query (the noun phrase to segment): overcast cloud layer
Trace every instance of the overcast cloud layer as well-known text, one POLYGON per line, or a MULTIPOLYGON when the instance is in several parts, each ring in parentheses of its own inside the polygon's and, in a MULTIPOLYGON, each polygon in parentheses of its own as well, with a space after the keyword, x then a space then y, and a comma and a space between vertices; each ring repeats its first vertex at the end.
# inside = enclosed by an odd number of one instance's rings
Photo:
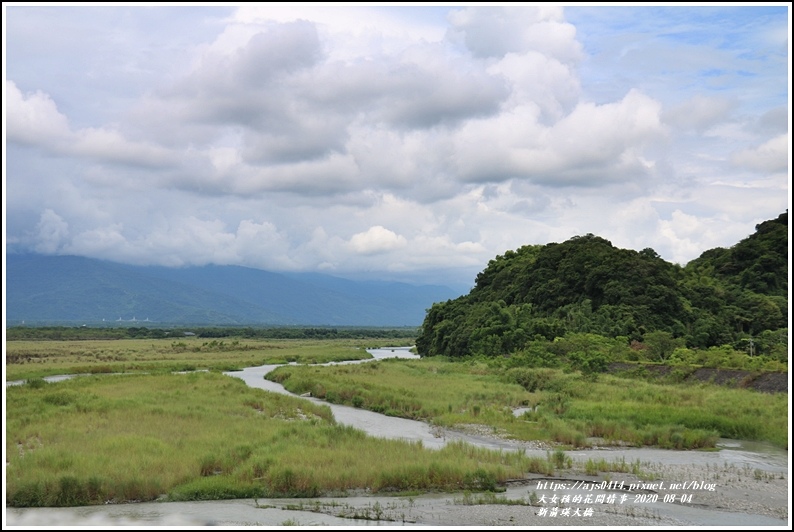
POLYGON ((41 7, 4 4, 5 231, 7 251, 81 255, 129 263, 169 265, 236 264, 270 270, 317 271, 339 275, 469 284, 492 257, 523 245, 559 242, 591 232, 621 248, 651 248, 668 261, 684 264, 710 248, 731 246, 754 231, 754 225, 784 212, 790 205, 790 4, 766 7, 328 7, 268 4, 234 7, 41 7))

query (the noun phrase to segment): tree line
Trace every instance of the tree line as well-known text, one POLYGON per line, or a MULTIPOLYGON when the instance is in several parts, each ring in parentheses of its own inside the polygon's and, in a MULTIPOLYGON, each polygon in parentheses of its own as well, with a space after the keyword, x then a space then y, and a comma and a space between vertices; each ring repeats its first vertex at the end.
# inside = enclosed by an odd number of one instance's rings
POLYGON ((416 342, 420 356, 444 355, 450 357, 482 356, 493 357, 523 353, 565 338, 599 337, 618 341, 618 345, 644 352, 641 346, 669 344, 675 348, 660 349, 657 360, 671 357, 676 348, 689 351, 725 348, 746 351, 751 344, 755 355, 787 362, 788 331, 788 212, 756 226, 756 232, 732 247, 711 249, 683 267, 666 261, 650 248, 637 251, 616 248, 608 240, 591 234, 573 237, 566 242, 524 246, 494 258, 478 276, 470 294, 433 305, 427 312, 416 342))
POLYGON ((362 327, 336 327, 332 328, 318 327, 197 327, 188 328, 126 327, 91 327, 41 326, 37 327, 15 326, 6 329, 6 340, 105 340, 128 339, 169 339, 190 337, 207 338, 225 338, 230 337, 254 339, 357 339, 378 338, 413 339, 417 333, 417 327, 392 328, 362 327))

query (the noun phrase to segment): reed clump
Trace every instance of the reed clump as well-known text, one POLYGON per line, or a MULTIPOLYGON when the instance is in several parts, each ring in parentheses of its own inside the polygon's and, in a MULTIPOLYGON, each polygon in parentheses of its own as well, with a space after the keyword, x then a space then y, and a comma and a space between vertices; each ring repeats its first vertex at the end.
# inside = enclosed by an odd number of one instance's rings
POLYGON ((8 387, 7 394, 7 505, 17 507, 44 506, 72 506, 134 501, 169 500, 205 500, 258 497, 306 497, 364 489, 373 492, 452 490, 486 490, 531 471, 554 471, 551 465, 522 453, 494 451, 456 443, 438 450, 426 449, 419 443, 373 438, 356 429, 336 424, 328 407, 295 397, 249 388, 242 381, 215 372, 169 375, 112 375, 85 377, 52 384, 8 387))
POLYGON ((788 447, 786 394, 771 395, 744 389, 736 389, 707 384, 659 384, 631 378, 603 375, 596 381, 586 380, 579 373, 547 368, 503 368, 475 362, 465 363, 436 358, 415 360, 385 360, 378 363, 339 367, 290 366, 277 369, 266 376, 298 394, 321 389, 327 401, 368 409, 389 415, 426 421, 438 427, 477 425, 486 426, 515 440, 541 440, 576 448, 598 444, 687 449, 713 448, 719 438, 767 441, 782 447, 788 447), (513 409, 529 407, 521 416, 513 416, 513 409))
MULTIPOLYGON (((376 492, 421 492, 431 490, 493 491, 503 482, 532 473, 551 475, 562 466, 571 467, 562 449, 608 444, 686 449, 714 447, 718 437, 766 441, 788 448, 788 397, 704 384, 661 384, 603 374, 596 380, 556 369, 504 368, 480 360, 452 361, 443 359, 387 360, 356 365, 316 366, 308 364, 370 356, 352 341, 282 341, 210 342, 187 339, 176 342, 136 340, 64 342, 8 342, 7 379, 28 378, 26 385, 6 388, 6 504, 10 506, 73 506, 111 502, 266 497, 306 497, 357 490, 376 492), (221 369, 285 361, 302 362, 275 370, 266 377, 283 383, 288 390, 395 416, 428 421, 439 430, 468 425, 484 427, 492 434, 519 440, 542 440, 562 447, 545 458, 451 443, 436 451, 414 443, 370 438, 360 431, 335 424, 330 408, 298 398, 249 388, 243 381, 220 374, 221 369), (51 385, 40 377, 81 371, 89 375, 51 385), (185 374, 171 374, 188 369, 203 370, 185 374)), ((597 472, 626 465, 593 463, 584 469, 597 472)))

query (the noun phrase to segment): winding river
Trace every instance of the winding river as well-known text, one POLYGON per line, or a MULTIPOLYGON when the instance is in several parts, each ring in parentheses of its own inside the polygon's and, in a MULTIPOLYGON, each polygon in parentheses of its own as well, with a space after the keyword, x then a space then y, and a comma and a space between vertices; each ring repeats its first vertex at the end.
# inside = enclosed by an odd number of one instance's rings
MULTIPOLYGON (((268 526, 286 524, 337 526, 393 526, 399 522, 348 519, 317 511, 283 509, 291 501, 279 500, 256 501, 236 500, 193 502, 157 502, 68 508, 37 508, 29 509, 5 508, 8 525, 36 526, 44 524, 81 525, 236 525, 268 526)), ((636 461, 665 465, 694 465, 759 471, 771 475, 788 474, 789 452, 765 444, 720 439, 717 452, 677 451, 648 448, 609 448, 566 451, 567 455, 577 461, 602 458, 609 460, 624 458, 628 462, 636 461)), ((329 406, 337 422, 355 427, 374 437, 420 441, 424 447, 439 449, 450 441, 459 440, 486 448, 506 450, 522 450, 529 455, 546 456, 546 451, 521 442, 512 442, 435 428, 423 422, 392 417, 347 406, 328 403, 316 398, 306 397, 311 401, 329 406)), ((787 526, 786 520, 748 513, 716 511, 711 508, 660 503, 644 506, 659 515, 679 519, 683 516, 689 524, 712 526, 728 525, 747 526, 787 526)), ((241 379, 249 386, 281 394, 293 395, 281 385, 263 378, 278 365, 266 365, 224 373, 229 376, 241 379)), ((407 347, 368 349, 373 359, 333 363, 327 365, 358 363, 387 358, 418 358, 407 347)), ((370 505, 377 501, 385 507, 398 504, 388 497, 370 498, 327 499, 327 504, 370 505)), ((419 505, 450 509, 450 498, 431 494, 416 498, 419 505)), ((525 497, 528 488, 526 484, 508 489, 507 496, 525 497)), ((47 380, 57 381, 69 376, 59 376, 47 380)), ((301 505, 306 501, 295 500, 292 504, 301 505)))

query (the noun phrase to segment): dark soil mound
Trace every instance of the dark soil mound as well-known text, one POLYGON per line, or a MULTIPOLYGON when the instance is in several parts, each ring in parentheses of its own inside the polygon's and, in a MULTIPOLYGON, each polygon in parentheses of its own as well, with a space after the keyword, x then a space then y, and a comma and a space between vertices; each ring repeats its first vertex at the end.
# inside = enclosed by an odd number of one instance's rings
POLYGON ((764 372, 728 369, 706 368, 697 368, 681 366, 646 365, 622 363, 614 363, 609 366, 609 373, 624 373, 636 376, 645 376, 652 379, 674 380, 680 382, 709 382, 714 384, 751 389, 768 393, 788 393, 789 377, 787 373, 777 372, 764 372))
POLYGON ((775 373, 766 373, 762 374, 750 382, 747 387, 760 391, 772 393, 780 392, 784 393, 788 393, 789 380, 789 374, 777 372, 775 373))

